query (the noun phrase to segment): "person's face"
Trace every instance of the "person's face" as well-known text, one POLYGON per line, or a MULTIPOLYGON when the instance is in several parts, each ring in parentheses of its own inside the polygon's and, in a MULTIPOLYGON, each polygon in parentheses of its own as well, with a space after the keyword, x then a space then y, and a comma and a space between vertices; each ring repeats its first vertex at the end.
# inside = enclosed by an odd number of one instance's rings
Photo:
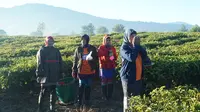
POLYGON ((136 35, 137 34, 133 34, 129 36, 131 37, 129 39, 130 43, 133 43, 134 39, 134 38, 136 35))
POLYGON ((45 41, 46 46, 53 46, 54 44, 54 40, 52 39, 48 39, 46 43, 45 41))
POLYGON ((108 38, 106 40, 106 45, 111 45, 111 40, 112 39, 108 38))
POLYGON ((50 39, 49 38, 48 43, 53 44, 54 42, 54 40, 50 39))
POLYGON ((87 43, 86 39, 82 39, 81 43, 83 44, 81 45, 86 45, 87 43))

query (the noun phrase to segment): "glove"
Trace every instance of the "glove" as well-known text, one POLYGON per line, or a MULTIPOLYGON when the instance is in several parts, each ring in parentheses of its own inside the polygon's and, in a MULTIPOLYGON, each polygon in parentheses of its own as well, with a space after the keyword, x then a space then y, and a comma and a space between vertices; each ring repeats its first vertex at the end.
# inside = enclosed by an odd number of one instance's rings
POLYGON ((87 55, 86 60, 92 60, 94 58, 91 56, 92 52, 92 51, 87 55))
POLYGON ((111 56, 110 59, 112 62, 114 60, 114 56, 111 56))

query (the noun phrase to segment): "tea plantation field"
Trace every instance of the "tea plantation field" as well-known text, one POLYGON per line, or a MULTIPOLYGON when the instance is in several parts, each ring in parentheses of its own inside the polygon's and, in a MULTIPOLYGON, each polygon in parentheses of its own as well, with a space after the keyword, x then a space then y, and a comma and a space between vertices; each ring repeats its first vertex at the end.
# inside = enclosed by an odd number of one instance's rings
MULTIPOLYGON (((151 69, 145 69, 144 84, 145 82, 145 92, 148 96, 141 98, 137 97, 133 98, 132 104, 138 106, 130 106, 130 110, 138 112, 139 111, 143 112, 144 111, 166 111, 171 109, 171 111, 194 111, 200 107, 198 99, 198 90, 195 88, 199 88, 200 81, 200 33, 152 33, 147 33, 143 32, 138 34, 141 38, 141 43, 147 50, 148 54, 151 59, 155 64, 151 69), (160 100, 162 105, 158 106, 158 102, 160 98, 169 98, 170 96, 171 100, 165 101, 160 100), (194 103, 188 103, 184 99, 184 101, 181 100, 185 98, 186 99, 197 98, 189 101, 194 103), (178 102, 185 102, 182 107, 177 107, 183 104, 178 102), (160 87, 165 85, 166 89, 160 88, 160 87), (181 108, 183 107, 187 107, 189 104, 189 108, 181 108), (177 108, 173 107, 176 103, 177 108), (177 110, 172 110, 175 108, 177 110), (180 101, 177 101, 178 98, 180 101)), ((4 91, 10 89, 14 89, 16 90, 21 89, 28 90, 32 87, 31 84, 35 78, 36 58, 36 54, 38 50, 44 43, 44 37, 26 37, 22 36, 8 37, 1 36, 0 39, 0 91, 4 91)), ((62 37, 55 37, 55 45, 61 52, 63 59, 65 74, 70 77, 71 71, 73 57, 73 53, 75 49, 80 43, 80 37, 60 36, 62 37)), ((123 34, 112 34, 112 42, 116 49, 119 54, 119 49, 123 41, 123 34)), ((103 35, 91 36, 90 43, 98 48, 99 45, 101 45, 103 35)), ((120 56, 119 55, 117 69, 118 73, 116 75, 116 82, 120 82, 119 73, 121 62, 120 56)))

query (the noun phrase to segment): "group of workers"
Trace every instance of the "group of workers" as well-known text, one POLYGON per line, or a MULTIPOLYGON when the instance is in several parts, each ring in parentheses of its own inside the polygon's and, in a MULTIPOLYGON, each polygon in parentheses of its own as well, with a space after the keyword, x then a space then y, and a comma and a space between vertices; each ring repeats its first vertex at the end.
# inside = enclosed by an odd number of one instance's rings
MULTIPOLYGON (((101 86, 104 99, 108 101, 112 99, 113 89, 113 78, 115 75, 116 62, 118 58, 118 55, 115 48, 112 44, 112 37, 107 34, 103 37, 103 41, 102 45, 100 45, 98 49, 89 43, 91 38, 85 34, 81 38, 81 45, 77 47, 74 53, 74 57, 72 69, 72 76, 74 79, 78 79, 79 83, 78 89, 77 100, 75 104, 77 110, 81 110, 82 106, 89 107, 90 103, 91 90, 92 80, 95 75, 98 70, 101 81, 101 86)), ((120 48, 120 52, 119 54, 122 60, 120 74, 124 96, 123 101, 123 111, 125 112, 128 108, 128 98, 133 95, 140 95, 143 90, 143 84, 142 80, 143 78, 144 64, 151 64, 151 61, 147 55, 146 51, 140 44, 140 39, 137 35, 136 31, 132 29, 128 29, 124 34, 123 43, 120 48)), ((38 108, 38 112, 44 112, 44 96, 50 95, 50 100, 49 98, 50 103, 49 112, 55 112, 56 94, 56 87, 55 83, 59 82, 62 77, 63 72, 62 67, 62 59, 60 51, 54 47, 54 39, 51 35, 45 38, 45 46, 40 48, 37 54, 37 68, 36 70, 37 82, 41 84, 41 90, 39 96, 38 103, 39 107, 38 108)))

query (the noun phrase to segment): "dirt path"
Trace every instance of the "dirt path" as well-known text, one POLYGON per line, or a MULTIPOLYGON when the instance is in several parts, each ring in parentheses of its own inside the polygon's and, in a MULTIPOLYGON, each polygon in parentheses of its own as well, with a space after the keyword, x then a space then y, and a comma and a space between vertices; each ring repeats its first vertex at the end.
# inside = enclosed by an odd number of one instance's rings
MULTIPOLYGON (((0 95, 0 107, 1 111, 0 112, 36 112, 37 108, 38 91, 32 94, 31 94, 28 92, 1 92, 0 95)), ((91 95, 91 106, 88 112, 122 112, 122 93, 121 89, 120 84, 115 84, 114 94, 113 95, 113 99, 109 102, 105 102, 102 98, 101 92, 101 88, 99 83, 94 83, 91 95)), ((58 104, 56 105, 57 111, 58 112, 76 112, 75 109, 74 105, 62 106, 58 104)))

